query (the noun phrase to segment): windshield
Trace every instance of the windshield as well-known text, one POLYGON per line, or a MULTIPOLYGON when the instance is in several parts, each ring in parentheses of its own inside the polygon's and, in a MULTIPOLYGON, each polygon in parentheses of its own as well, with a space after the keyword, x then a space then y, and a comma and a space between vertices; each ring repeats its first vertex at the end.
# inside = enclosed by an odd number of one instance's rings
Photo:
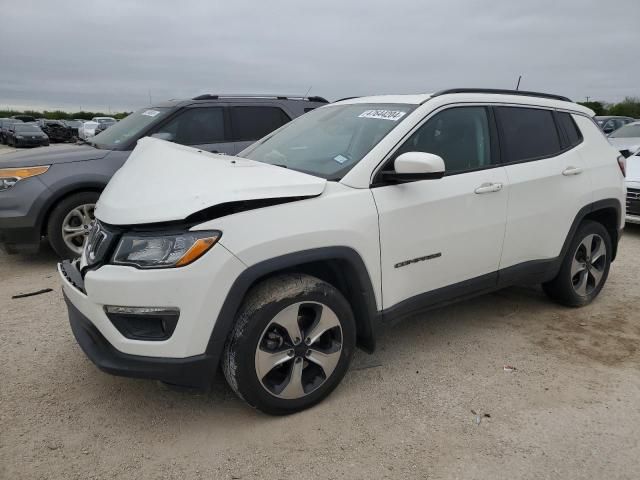
POLYGON ((36 126, 32 125, 24 124, 15 124, 15 128, 14 126, 16 132, 27 133, 25 132, 32 133, 37 133, 41 132, 40 128, 36 126))
POLYGON ((622 127, 613 132, 610 136, 610 138, 629 138, 640 137, 640 124, 631 124, 622 127))
POLYGON ((114 149, 137 137, 152 124, 165 117, 171 109, 169 108, 147 108, 136 111, 117 123, 113 123, 110 127, 97 135, 92 140, 93 144, 98 148, 109 149, 114 149))
POLYGON ((331 180, 339 180, 352 168, 400 122, 416 106, 403 104, 350 104, 321 107, 300 117, 268 137, 246 149, 238 155, 249 159, 293 169, 331 180))

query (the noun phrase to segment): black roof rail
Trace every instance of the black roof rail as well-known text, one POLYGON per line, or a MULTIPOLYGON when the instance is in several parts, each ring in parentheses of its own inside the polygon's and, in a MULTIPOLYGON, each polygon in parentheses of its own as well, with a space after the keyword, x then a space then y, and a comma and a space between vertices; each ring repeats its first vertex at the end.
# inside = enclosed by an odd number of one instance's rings
POLYGON ((208 94, 203 94, 192 98, 192 100, 215 100, 223 98, 232 98, 267 99, 290 100, 288 99, 304 100, 322 103, 330 103, 325 98, 318 96, 314 96, 306 97, 298 95, 280 95, 258 94, 222 94, 218 95, 208 94))
POLYGON ((357 98, 361 98, 358 96, 350 96, 352 97, 347 97, 341 98, 335 101, 334 103, 346 100, 356 99, 357 98))
POLYGON ((481 88, 456 88, 452 89, 448 89, 439 91, 430 96, 434 97, 447 94, 464 93, 478 93, 497 94, 516 95, 551 99, 572 102, 572 100, 567 97, 559 95, 528 91, 520 90, 499 89, 481 88))

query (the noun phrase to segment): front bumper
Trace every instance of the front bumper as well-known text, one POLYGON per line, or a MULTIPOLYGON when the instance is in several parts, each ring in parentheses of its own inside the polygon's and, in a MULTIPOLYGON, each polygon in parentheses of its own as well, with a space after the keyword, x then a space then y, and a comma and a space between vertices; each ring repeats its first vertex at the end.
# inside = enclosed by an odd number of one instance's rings
POLYGON ((115 349, 100 332, 75 306, 64 292, 71 329, 78 343, 88 358, 101 370, 110 374, 128 377, 153 379, 172 384, 207 389, 215 373, 217 357, 207 354, 178 359, 174 358, 147 357, 125 354, 115 349))
POLYGON ((83 351, 101 369, 111 374, 160 380, 174 384, 199 387, 206 387, 213 378, 225 339, 210 341, 219 313, 233 282, 246 267, 221 245, 217 245, 199 260, 185 267, 159 270, 139 270, 131 267, 108 265, 88 271, 83 279, 76 264, 66 261, 58 265, 72 330, 83 351), (180 316, 173 334, 166 340, 157 341, 126 338, 110 321, 104 310, 105 305, 140 307, 175 307, 180 310, 180 316))
POLYGON ((0 244, 4 244, 6 250, 33 251, 38 249, 42 235, 41 217, 51 197, 51 192, 37 176, 20 181, 14 186, 0 193, 0 244))

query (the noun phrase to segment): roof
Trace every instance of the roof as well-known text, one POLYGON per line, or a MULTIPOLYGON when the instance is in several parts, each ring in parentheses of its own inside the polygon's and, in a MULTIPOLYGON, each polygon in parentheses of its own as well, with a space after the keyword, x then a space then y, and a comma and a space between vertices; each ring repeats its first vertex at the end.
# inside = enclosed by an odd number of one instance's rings
POLYGON ((379 103, 412 104, 419 105, 431 100, 436 99, 445 101, 450 99, 465 102, 483 102, 517 104, 563 109, 579 112, 592 117, 595 113, 590 109, 573 102, 569 99, 558 95, 535 92, 489 89, 451 89, 432 93, 400 95, 385 95, 362 97, 356 97, 342 100, 335 103, 342 104, 379 103))

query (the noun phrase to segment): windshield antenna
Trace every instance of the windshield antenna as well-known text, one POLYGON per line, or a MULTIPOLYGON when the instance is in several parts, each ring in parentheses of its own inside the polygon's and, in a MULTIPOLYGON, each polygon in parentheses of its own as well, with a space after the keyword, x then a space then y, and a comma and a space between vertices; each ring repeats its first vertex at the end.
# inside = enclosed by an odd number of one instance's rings
POLYGON ((520 90, 519 89, 519 86, 521 81, 522 75, 519 75, 519 76, 516 87, 516 91, 520 90))

